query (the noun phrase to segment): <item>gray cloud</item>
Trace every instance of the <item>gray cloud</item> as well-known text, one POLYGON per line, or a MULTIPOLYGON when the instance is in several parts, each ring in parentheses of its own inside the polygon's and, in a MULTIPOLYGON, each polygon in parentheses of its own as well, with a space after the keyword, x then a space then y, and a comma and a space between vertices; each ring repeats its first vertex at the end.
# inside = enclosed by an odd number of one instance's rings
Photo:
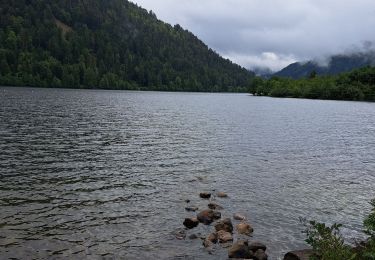
POLYGON ((222 55, 247 68, 266 67, 277 70, 295 61, 317 58, 358 48, 367 42, 375 42, 375 0, 369 0, 190 0, 186 1, 176 0, 132 0, 137 4, 149 10, 153 10, 157 14, 158 18, 172 24, 178 24, 191 31, 212 48, 222 55))

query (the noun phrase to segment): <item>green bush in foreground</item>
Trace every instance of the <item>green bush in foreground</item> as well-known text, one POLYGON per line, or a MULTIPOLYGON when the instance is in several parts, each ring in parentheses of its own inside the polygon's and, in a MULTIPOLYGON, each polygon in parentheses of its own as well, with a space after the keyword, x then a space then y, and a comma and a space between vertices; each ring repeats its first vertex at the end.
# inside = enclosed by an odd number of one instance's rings
POLYGON ((356 255, 352 251, 351 247, 345 244, 344 240, 340 233, 341 224, 334 224, 331 226, 326 226, 326 224, 313 221, 309 221, 308 223, 304 223, 306 228, 303 232, 307 234, 307 238, 305 241, 312 247, 315 252, 316 256, 312 257, 312 259, 335 260, 352 259, 356 259, 356 255))
POLYGON ((334 224, 330 227, 325 224, 314 221, 306 221, 306 219, 301 219, 301 221, 305 227, 304 233, 306 234, 307 238, 305 241, 313 248, 315 255, 310 259, 317 260, 375 260, 375 199, 370 202, 373 208, 369 216, 365 219, 364 224, 365 229, 364 231, 369 237, 367 240, 353 248, 346 244, 340 232, 341 224, 334 224))

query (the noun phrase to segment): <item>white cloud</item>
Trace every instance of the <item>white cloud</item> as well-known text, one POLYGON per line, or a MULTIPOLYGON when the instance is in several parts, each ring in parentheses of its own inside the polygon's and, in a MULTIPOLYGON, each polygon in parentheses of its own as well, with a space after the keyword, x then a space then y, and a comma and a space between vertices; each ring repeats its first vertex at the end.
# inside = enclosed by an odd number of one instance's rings
POLYGON ((294 56, 290 55, 287 56, 283 55, 279 55, 275 53, 271 52, 264 52, 258 55, 245 55, 237 53, 231 53, 222 56, 229 59, 248 68, 268 68, 272 70, 272 71, 276 71, 294 62, 298 61, 294 56))
POLYGON ((244 66, 251 68, 255 66, 268 66, 274 70, 282 68, 287 61, 304 60, 342 52, 354 46, 362 46, 363 42, 368 41, 375 42, 375 0, 369 0, 190 0, 186 1, 176 0, 133 0, 148 10, 153 10, 159 18, 172 24, 177 23, 191 31, 212 48, 224 56, 230 58, 244 66), (275 57, 269 57, 267 53, 273 53, 275 57))

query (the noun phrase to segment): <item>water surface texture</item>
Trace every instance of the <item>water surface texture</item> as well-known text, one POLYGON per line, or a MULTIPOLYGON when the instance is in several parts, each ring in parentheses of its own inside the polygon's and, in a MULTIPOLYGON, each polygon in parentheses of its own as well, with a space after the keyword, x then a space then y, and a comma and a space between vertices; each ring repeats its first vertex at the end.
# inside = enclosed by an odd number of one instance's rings
MULTIPOLYGON (((305 247, 299 216, 329 222, 339 222, 345 225, 344 233, 352 237, 361 237, 362 219, 371 210, 368 203, 375 193, 375 103, 286 99, 255 97, 244 94, 206 94, 15 88, 4 88, 0 92, 0 258, 38 259, 68 257, 72 259, 109 259, 113 258, 140 259, 226 259, 227 251, 219 248, 209 255, 199 240, 177 240, 174 234, 182 226, 183 218, 194 215, 185 211, 186 199, 191 199, 191 204, 204 208, 208 202, 198 198, 199 191, 226 191, 230 198, 214 200, 225 208, 222 215, 229 216, 235 212, 246 214, 255 230, 252 240, 259 240, 268 245, 269 259, 277 259, 289 250, 305 247)), ((201 226, 192 232, 208 233, 211 227, 201 226)))

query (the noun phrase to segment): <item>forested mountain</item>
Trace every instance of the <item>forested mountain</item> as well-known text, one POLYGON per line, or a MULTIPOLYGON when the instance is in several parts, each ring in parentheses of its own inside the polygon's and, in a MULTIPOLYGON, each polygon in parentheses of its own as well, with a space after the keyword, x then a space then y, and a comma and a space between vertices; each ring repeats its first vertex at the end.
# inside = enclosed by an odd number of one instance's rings
POLYGON ((375 53, 370 51, 370 52, 352 54, 350 55, 337 55, 330 57, 327 66, 320 65, 319 63, 314 61, 302 62, 298 62, 291 64, 277 73, 273 74, 273 76, 282 77, 287 77, 295 79, 306 78, 313 72, 319 75, 336 75, 344 72, 348 72, 354 69, 360 68, 371 65, 375 65, 375 53))
POLYGON ((10 1, 0 0, 0 85, 21 85, 45 87, 127 89, 185 91, 248 91, 253 79, 254 74, 228 60, 221 57, 191 33, 177 25, 173 27, 157 19, 154 13, 149 12, 126 0, 14 0, 10 1))

